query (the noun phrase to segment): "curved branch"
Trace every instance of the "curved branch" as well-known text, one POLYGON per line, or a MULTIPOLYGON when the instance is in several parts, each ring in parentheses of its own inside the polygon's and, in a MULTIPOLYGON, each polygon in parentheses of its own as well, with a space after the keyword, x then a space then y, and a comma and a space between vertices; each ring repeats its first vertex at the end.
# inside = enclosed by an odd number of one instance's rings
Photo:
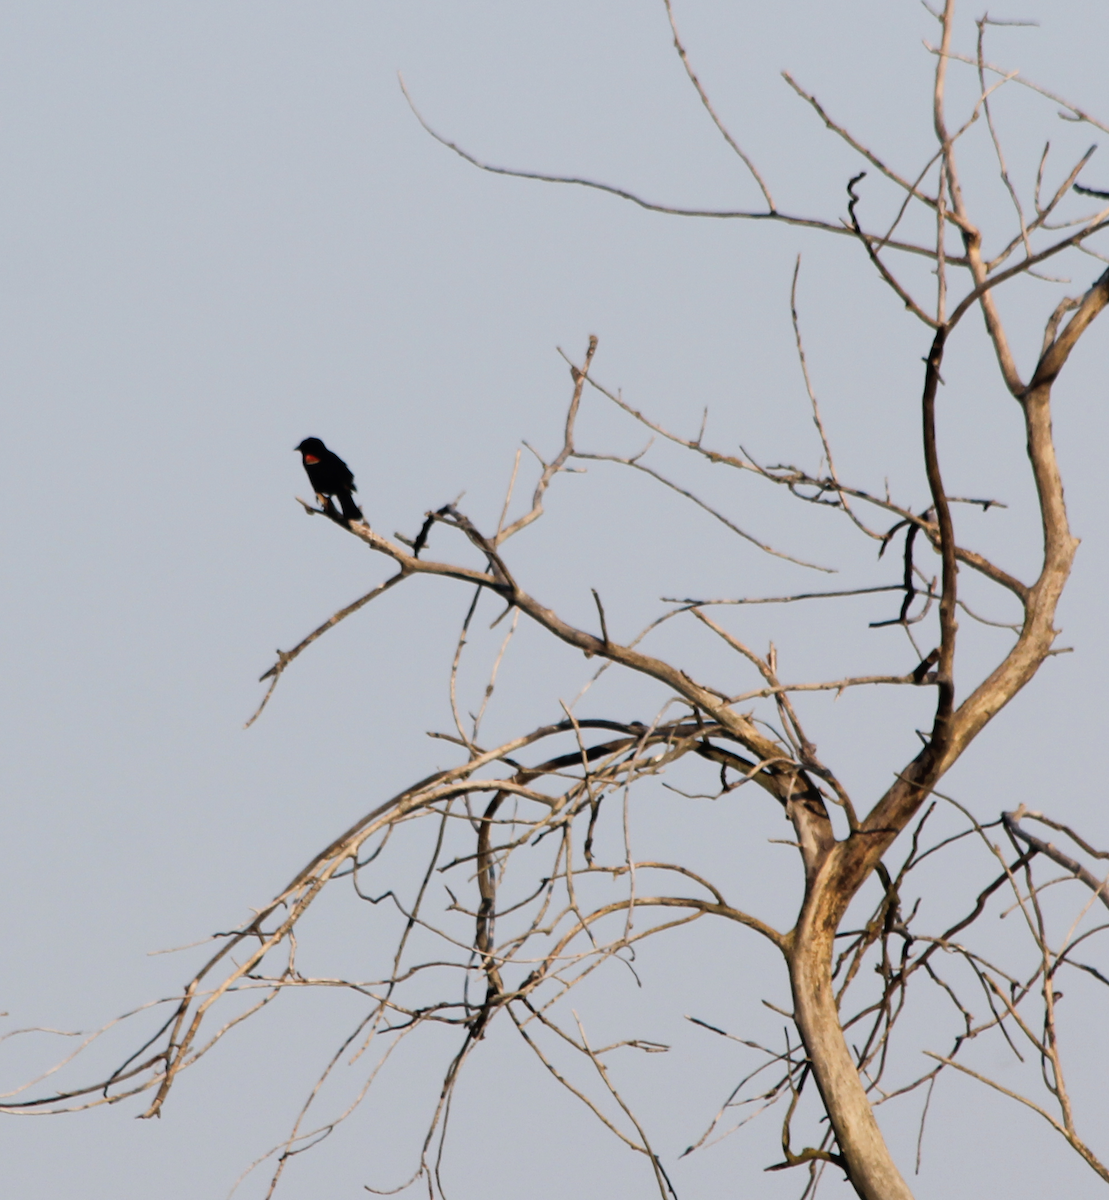
POLYGON ((290 651, 277 651, 278 657, 277 662, 260 677, 259 683, 271 677, 271 683, 257 709, 245 724, 244 728, 249 728, 258 718, 270 699, 285 668, 317 639, 340 622, 360 609, 404 579, 408 573, 402 570, 371 591, 334 614, 303 639, 290 651))
POLYGON ((574 390, 566 418, 563 446, 554 460, 544 466, 534 492, 532 506, 528 512, 506 527, 498 529, 492 544, 497 546, 543 515, 543 499, 550 482, 557 473, 562 470, 568 458, 574 454, 574 429, 584 383, 589 371, 598 343, 597 337, 590 335, 583 367, 579 368, 571 362, 571 372, 574 383, 574 390))
MULTIPOLYGON (((769 221, 852 237, 856 236, 853 231, 831 222, 788 215, 777 211, 722 210, 682 208, 649 201, 626 189, 581 177, 565 176, 500 167, 484 162, 438 132, 426 121, 415 105, 402 80, 399 76, 401 88, 414 115, 426 132, 438 142, 478 169, 502 176, 552 183, 576 185, 608 194, 627 201, 645 210, 662 214, 700 218, 769 221)), ((934 259, 935 251, 928 247, 897 241, 886 241, 876 234, 862 235, 872 244, 882 243, 893 249, 934 259)))
POLYGON ((761 190, 771 214, 776 211, 776 205, 764 180, 752 161, 734 139, 719 117, 693 69, 679 34, 673 13, 671 0, 664 1, 676 51, 688 76, 711 119, 727 143, 743 162, 761 190))
POLYGON ((776 549, 740 528, 722 514, 700 499, 693 493, 668 479, 653 469, 632 458, 575 451, 573 457, 584 460, 610 462, 631 467, 648 475, 668 488, 689 500, 722 523, 733 532, 766 553, 804 567, 826 573, 837 573, 837 569, 823 566, 798 558, 776 549))

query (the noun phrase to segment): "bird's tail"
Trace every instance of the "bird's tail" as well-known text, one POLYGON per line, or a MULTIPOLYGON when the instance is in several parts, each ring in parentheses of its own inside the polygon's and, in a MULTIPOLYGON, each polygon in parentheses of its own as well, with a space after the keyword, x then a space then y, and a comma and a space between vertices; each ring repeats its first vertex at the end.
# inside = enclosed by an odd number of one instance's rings
POLYGON ((336 497, 339 501, 344 518, 349 522, 353 521, 364 522, 364 517, 361 510, 354 500, 350 491, 346 490, 336 492, 336 497))

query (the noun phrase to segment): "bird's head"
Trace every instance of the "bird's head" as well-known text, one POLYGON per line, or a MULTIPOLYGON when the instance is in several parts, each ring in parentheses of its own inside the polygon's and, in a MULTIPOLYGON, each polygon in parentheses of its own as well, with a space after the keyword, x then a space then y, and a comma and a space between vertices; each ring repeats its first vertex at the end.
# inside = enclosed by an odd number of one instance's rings
POLYGON ((314 437, 304 438, 294 449, 301 453, 306 464, 318 462, 326 452, 326 448, 321 439, 314 437))

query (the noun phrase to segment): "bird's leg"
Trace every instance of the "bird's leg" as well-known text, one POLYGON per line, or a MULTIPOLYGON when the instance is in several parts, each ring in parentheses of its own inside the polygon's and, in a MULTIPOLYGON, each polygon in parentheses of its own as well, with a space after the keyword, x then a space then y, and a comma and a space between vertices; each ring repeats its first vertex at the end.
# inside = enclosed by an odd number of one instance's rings
POLYGON ((324 514, 333 520, 339 521, 345 524, 334 504, 331 497, 316 492, 316 499, 324 514))

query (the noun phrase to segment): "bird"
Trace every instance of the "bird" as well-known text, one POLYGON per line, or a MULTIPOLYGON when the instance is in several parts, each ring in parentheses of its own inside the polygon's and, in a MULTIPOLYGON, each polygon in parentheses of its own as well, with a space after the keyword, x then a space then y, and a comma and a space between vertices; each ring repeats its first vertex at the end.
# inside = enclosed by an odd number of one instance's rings
POLYGON ((353 521, 364 521, 363 513, 354 500, 352 494, 356 489, 353 475, 346 463, 337 455, 326 447, 321 438, 309 437, 302 440, 295 450, 301 453, 303 465, 317 497, 325 509, 334 512, 331 502, 332 497, 337 499, 341 508, 343 517, 348 525, 353 521))

